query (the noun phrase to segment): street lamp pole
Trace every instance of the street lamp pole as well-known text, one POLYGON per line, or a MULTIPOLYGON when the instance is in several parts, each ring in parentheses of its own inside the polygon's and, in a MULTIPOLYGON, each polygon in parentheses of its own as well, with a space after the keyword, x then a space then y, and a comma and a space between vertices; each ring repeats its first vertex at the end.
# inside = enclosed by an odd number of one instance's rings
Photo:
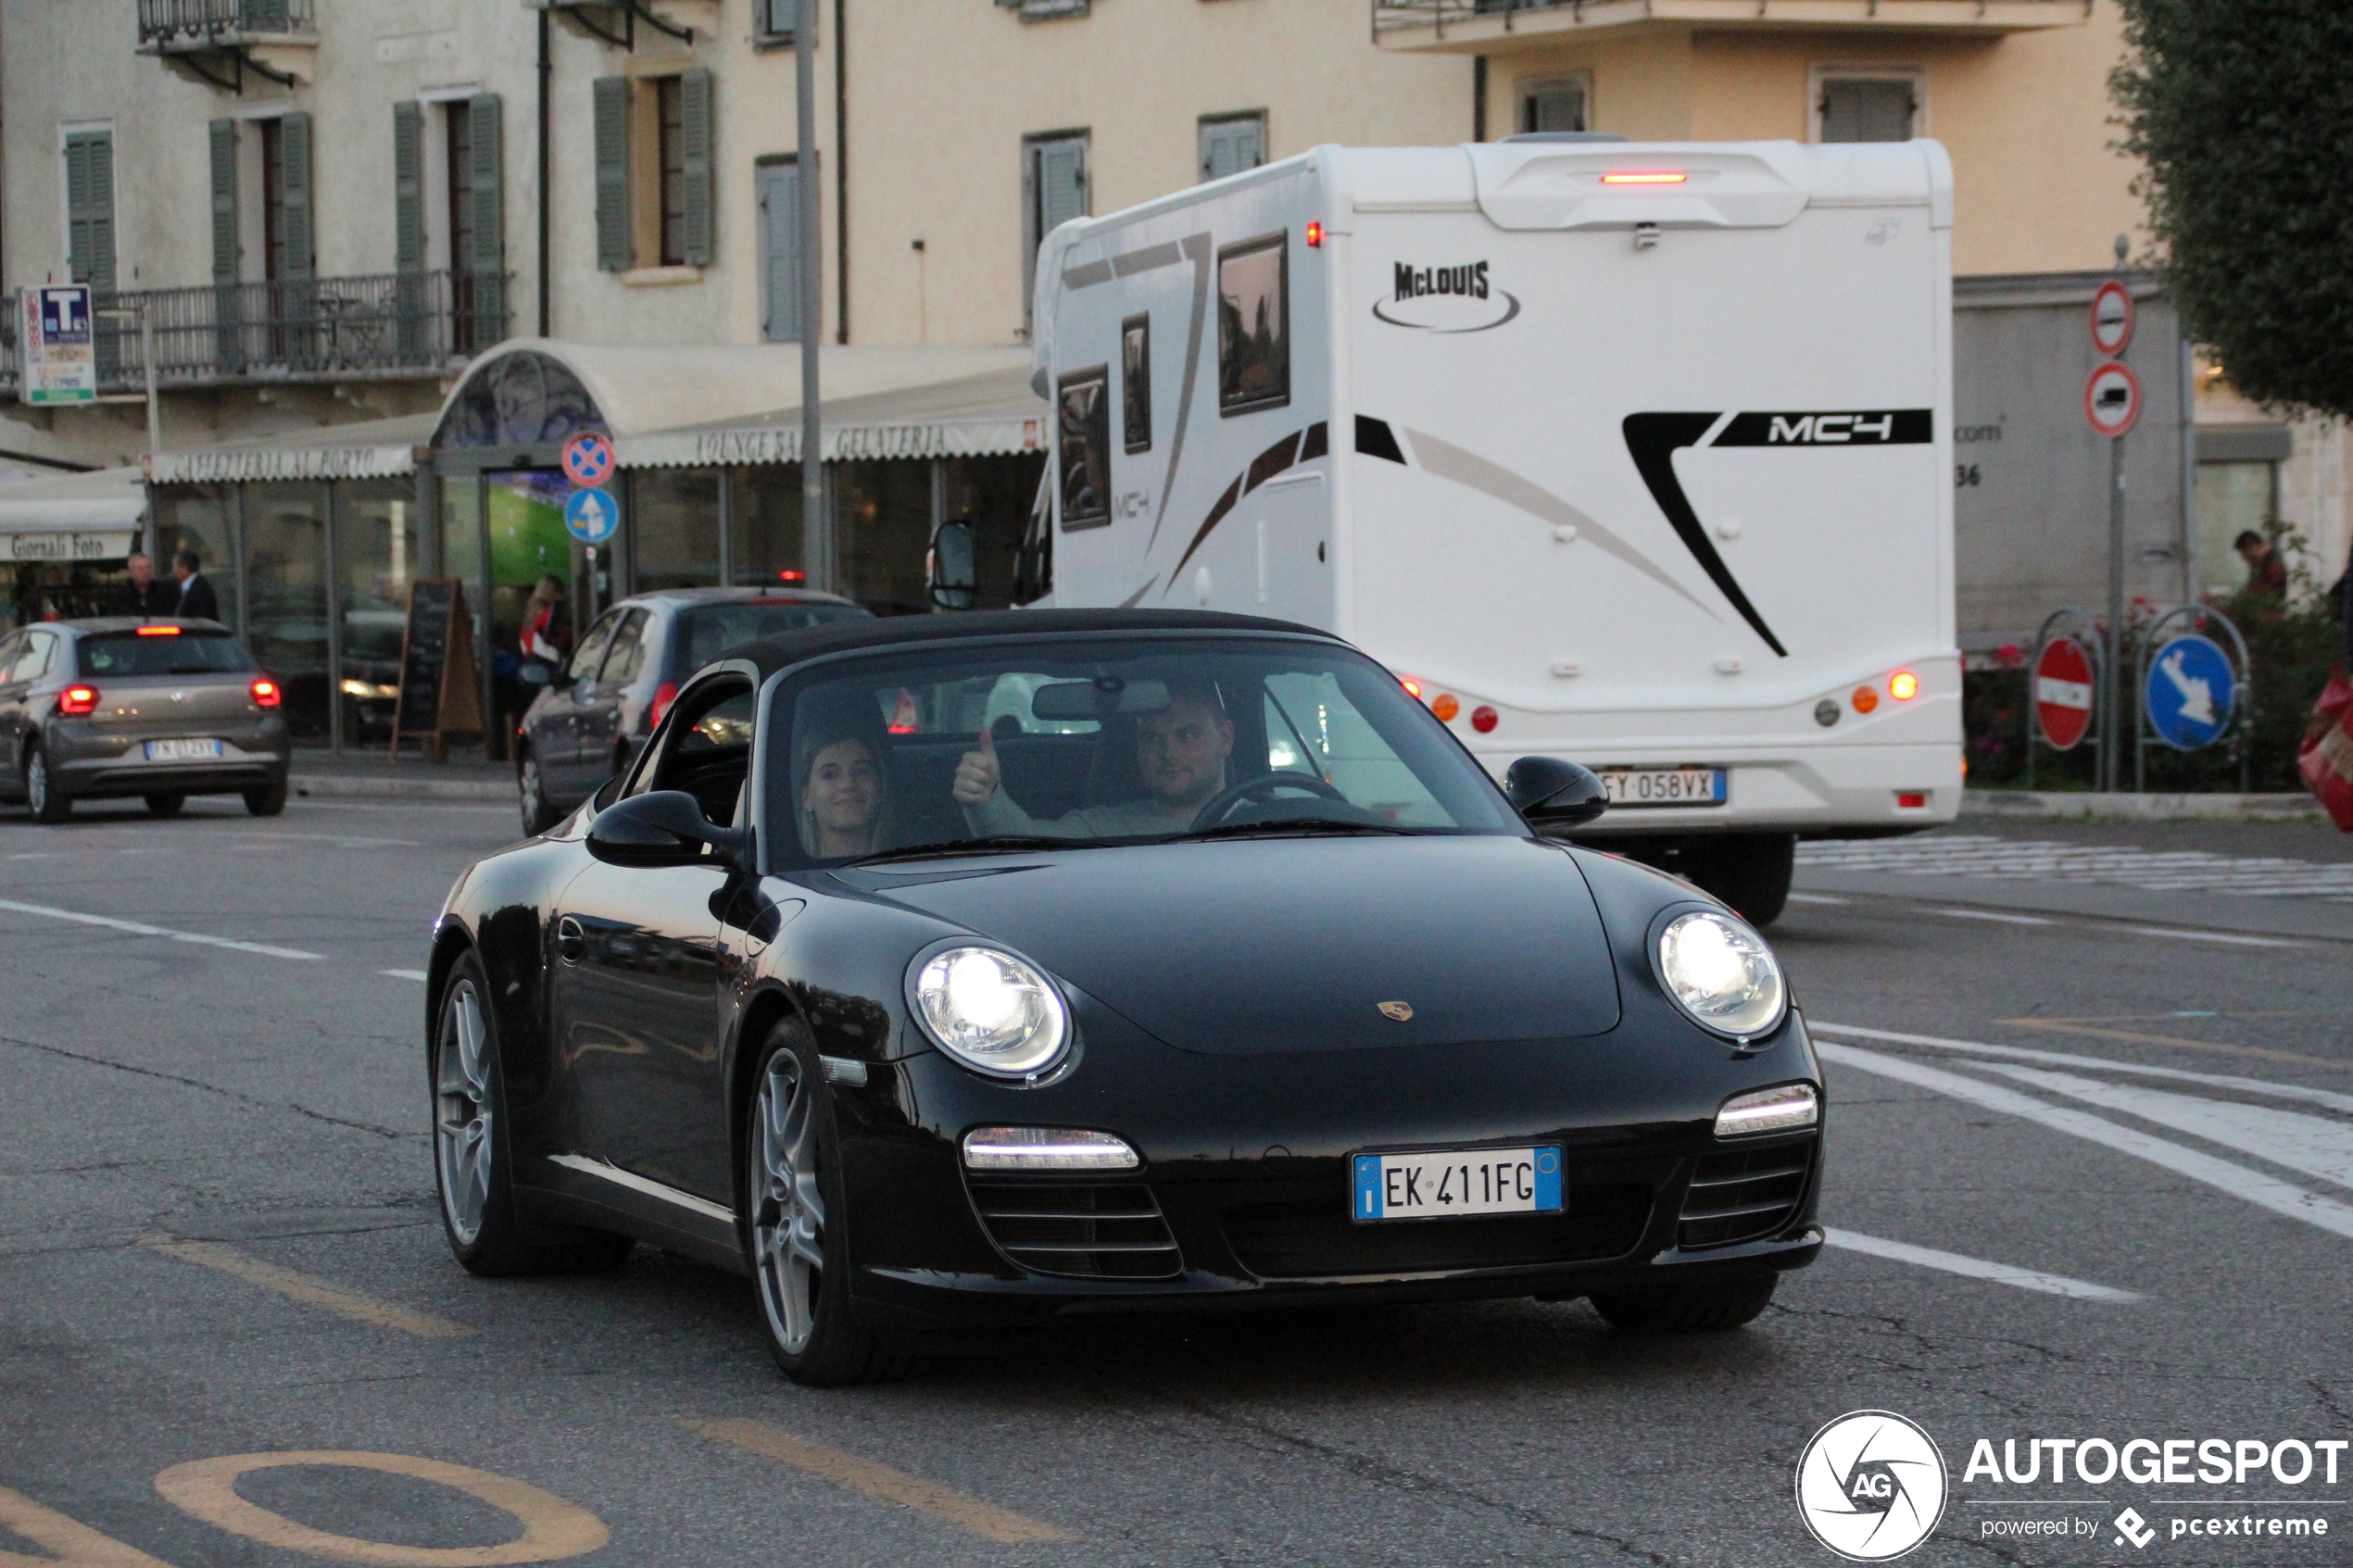
POLYGON ((801 398, 800 470, 801 474, 803 562, 810 586, 833 591, 836 587, 834 539, 824 502, 819 366, 822 307, 820 221, 822 210, 817 168, 814 50, 818 9, 816 0, 800 0, 794 31, 797 109, 796 187, 799 199, 799 325, 800 343, 801 398))

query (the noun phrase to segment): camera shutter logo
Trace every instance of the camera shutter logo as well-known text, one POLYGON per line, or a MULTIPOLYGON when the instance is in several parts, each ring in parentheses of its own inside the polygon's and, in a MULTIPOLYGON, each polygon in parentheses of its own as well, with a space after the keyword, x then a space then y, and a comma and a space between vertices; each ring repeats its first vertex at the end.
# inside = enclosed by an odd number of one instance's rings
POLYGON ((1933 1533, 1947 1499, 1947 1474, 1939 1449, 1923 1427, 1894 1412, 1866 1410, 1849 1413, 1823 1426, 1807 1444, 1798 1463, 1795 1489, 1801 1517, 1814 1537, 1837 1555, 1856 1562, 1886 1562, 1908 1552, 1933 1533))

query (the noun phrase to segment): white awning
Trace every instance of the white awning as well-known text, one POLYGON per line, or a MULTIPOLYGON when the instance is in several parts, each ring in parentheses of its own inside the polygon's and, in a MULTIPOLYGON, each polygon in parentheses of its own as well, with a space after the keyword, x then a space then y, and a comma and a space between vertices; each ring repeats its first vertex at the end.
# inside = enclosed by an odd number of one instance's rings
POLYGON ((133 548, 145 519, 145 490, 139 468, 123 468, 0 484, 0 561, 59 561, 120 559, 133 548))
MULTIPOLYGON (((921 384, 825 403, 821 408, 822 458, 826 461, 1006 455, 1045 450, 1047 404, 1031 391, 1026 360, 944 383, 921 384)), ((625 467, 790 463, 799 461, 801 434, 798 402, 752 418, 621 438, 615 442, 618 460, 625 467)))
POLYGON ((396 477, 415 472, 414 449, 430 439, 439 415, 421 415, 317 427, 156 455, 152 477, 157 483, 224 483, 396 477))

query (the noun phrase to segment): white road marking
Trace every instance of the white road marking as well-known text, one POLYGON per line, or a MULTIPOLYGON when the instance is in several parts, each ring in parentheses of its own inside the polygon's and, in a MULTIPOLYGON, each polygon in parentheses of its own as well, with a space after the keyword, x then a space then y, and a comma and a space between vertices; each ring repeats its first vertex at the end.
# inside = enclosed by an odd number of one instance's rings
POLYGON ((0 909, 115 930, 129 934, 295 960, 318 960, 326 955, 309 951, 179 931, 153 925, 55 908, 0 899, 0 909))
POLYGON ((2307 945, 2297 940, 2192 930, 2153 927, 2124 927, 2133 934, 2166 938, 2260 947, 2296 947, 2307 945))
POLYGON ((1823 1227, 1827 1245, 1924 1267, 2067 1298, 2122 1304, 2145 1300, 2141 1294, 2025 1268, 2017 1267, 1831 1227, 1823 1227))
POLYGON ((1815 1048, 1824 1059, 1871 1073, 1905 1082, 2063 1132, 2141 1159, 2274 1212, 2353 1240, 2353 1209, 2247 1167, 2120 1125, 2086 1112, 2050 1105, 2017 1092, 1917 1062, 1821 1041, 1815 1048))
POLYGON ((379 971, 380 974, 390 977, 423 983, 430 979, 426 971, 396 968, 379 971))
POLYGON ((2305 1113, 2129 1085, 2110 1085, 2077 1075, 1991 1061, 1982 1068, 2051 1092, 2137 1117, 2346 1187, 2353 1187, 2353 1126, 2305 1113))
MULTIPOLYGON (((2214 1074, 2082 1055, 1806 1021, 1809 1030, 2060 1066, 2070 1066, 2204 1085, 2316 1104, 2353 1112, 2353 1096, 2295 1085, 2281 1084, 2233 1075, 2214 1074)), ((2209 1014, 2182 1014, 2185 1016, 2213 1016, 2209 1014)))
POLYGON ((2203 890, 2246 897, 2307 897, 2353 902, 2353 862, 2320 862, 2276 857, 2237 858, 2199 851, 2158 852, 2129 846, 2095 846, 2049 841, 2021 841, 1986 834, 1948 834, 1916 839, 1814 843, 1799 847, 1795 861, 1801 867, 1931 875, 2115 884, 2165 891, 2203 890))
POLYGON ((1929 913, 1950 918, 1975 920, 2030 926, 2048 926, 2058 922, 2049 918, 2014 914, 1995 911, 1951 908, 1930 909, 1929 913))
POLYGON ((10 854, 7 858, 11 860, 35 860, 69 858, 65 852, 29 852, 10 854))
POLYGON ((1846 898, 1831 896, 1792 891, 1785 896, 1790 902, 1822 905, 1843 905, 1848 902, 1846 898))

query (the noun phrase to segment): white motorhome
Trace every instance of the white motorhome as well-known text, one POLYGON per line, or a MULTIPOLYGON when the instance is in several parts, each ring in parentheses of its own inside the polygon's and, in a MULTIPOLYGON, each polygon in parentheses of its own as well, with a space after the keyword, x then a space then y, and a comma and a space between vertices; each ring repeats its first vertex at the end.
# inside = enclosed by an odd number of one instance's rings
POLYGON ((1896 834, 1952 820, 1962 783, 1960 661, 1956 651, 1950 450, 1950 164, 1938 144, 1667 144, 1552 135, 1434 149, 1318 149, 1115 214, 1063 224, 1041 245, 1034 306, 1035 384, 1057 408, 1039 540, 1050 551, 1052 604, 1212 608, 1328 627, 1389 664, 1494 772, 1523 754, 1557 754, 1602 772, 1615 802, 1591 836, 1680 871, 1763 922, 1780 910, 1796 836, 1896 834))

